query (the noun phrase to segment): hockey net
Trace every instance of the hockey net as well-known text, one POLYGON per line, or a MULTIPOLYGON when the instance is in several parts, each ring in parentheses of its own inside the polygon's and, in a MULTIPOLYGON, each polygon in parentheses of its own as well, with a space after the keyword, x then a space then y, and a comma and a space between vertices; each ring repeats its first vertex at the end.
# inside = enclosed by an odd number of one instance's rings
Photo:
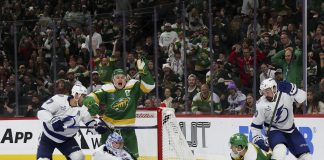
MULTIPOLYGON (((142 116, 147 114, 149 112, 153 112, 154 118, 151 118, 157 126, 156 136, 157 140, 157 154, 157 160, 195 160, 194 156, 189 146, 187 141, 184 136, 174 113, 174 108, 165 108, 161 107, 156 109, 148 111, 140 111, 140 115, 138 112, 136 121, 141 121, 147 124, 149 119, 142 116)), ((149 133, 152 133, 152 131, 145 131, 143 130, 137 131, 138 140, 143 138, 138 137, 145 135, 144 141, 148 142, 150 137, 149 133)), ((156 147, 152 147, 152 142, 148 147, 146 142, 145 145, 140 145, 144 142, 139 141, 139 151, 150 148, 151 149, 156 147)), ((140 153, 141 158, 143 154, 140 153)), ((143 159, 148 159, 147 157, 143 159)))

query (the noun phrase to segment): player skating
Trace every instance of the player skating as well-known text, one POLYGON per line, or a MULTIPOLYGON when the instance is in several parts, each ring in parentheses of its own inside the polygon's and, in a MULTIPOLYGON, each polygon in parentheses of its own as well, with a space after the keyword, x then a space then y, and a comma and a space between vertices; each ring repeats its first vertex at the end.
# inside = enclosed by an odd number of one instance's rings
POLYGON ((230 137, 230 147, 232 151, 230 154, 232 160, 270 160, 271 156, 271 154, 264 151, 254 144, 249 142, 248 142, 247 138, 244 134, 238 133, 236 133, 230 137))
POLYGON ((306 97, 306 92, 302 90, 297 88, 295 84, 290 83, 286 81, 280 81, 277 83, 274 79, 270 78, 263 81, 260 86, 260 93, 262 96, 259 100, 256 105, 256 112, 253 118, 251 126, 251 130, 253 138, 253 143, 257 144, 262 150, 268 151, 270 146, 272 150, 272 159, 277 160, 282 160, 286 158, 286 154, 287 147, 291 153, 300 160, 311 160, 312 158, 309 148, 302 134, 299 132, 294 123, 293 104, 295 101, 301 103, 305 101, 306 97), (272 115, 274 115, 273 121, 268 136, 269 148, 265 141, 261 133, 262 126, 268 127, 271 123, 272 115), (278 106, 276 110, 275 109, 276 103, 278 101, 278 106), (279 96, 279 92, 283 92, 281 96, 279 96), (273 114, 274 110, 275 110, 275 114, 273 114))
POLYGON ((43 123, 43 131, 41 135, 37 152, 37 160, 48 160, 52 159, 52 155, 55 148, 57 148, 63 155, 69 159, 74 160, 84 160, 85 157, 80 148, 74 137, 78 131, 78 129, 72 127, 75 126, 79 126, 79 122, 81 121, 88 126, 94 126, 94 129, 90 129, 91 132, 95 134, 97 132, 101 134, 106 132, 108 130, 104 126, 98 125, 96 121, 91 117, 86 106, 82 106, 83 99, 87 92, 86 88, 80 84, 78 84, 73 86, 71 96, 63 95, 56 95, 48 100, 43 104, 38 112, 37 116, 43 123))
MULTIPOLYGON (((141 77, 141 80, 137 80, 133 79, 127 81, 125 72, 121 69, 114 69, 112 77, 112 83, 105 84, 101 89, 88 95, 83 102, 89 109, 90 114, 93 115, 100 114, 99 104, 105 104, 103 119, 107 124, 118 125, 132 125, 135 123, 137 104, 139 97, 145 93, 149 93, 155 86, 154 81, 143 60, 137 60, 137 67, 141 77)), ((138 157, 138 148, 136 135, 134 129, 124 129, 120 131, 122 136, 124 137, 125 145, 135 157, 138 157)), ((107 138, 108 134, 104 134, 101 138, 101 144, 104 144, 107 138)))
POLYGON ((92 155, 92 160, 133 160, 133 159, 130 154, 126 151, 125 151, 123 147, 124 145, 124 141, 122 136, 115 132, 112 132, 108 137, 106 143, 97 148, 92 155))

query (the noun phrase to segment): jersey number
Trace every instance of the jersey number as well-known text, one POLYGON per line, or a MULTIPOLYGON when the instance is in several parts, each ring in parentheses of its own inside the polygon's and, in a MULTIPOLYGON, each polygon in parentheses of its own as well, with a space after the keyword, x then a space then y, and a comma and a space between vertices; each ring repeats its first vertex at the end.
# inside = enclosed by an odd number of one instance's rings
POLYGON ((54 100, 52 98, 47 101, 46 100, 46 104, 49 104, 53 102, 54 100))

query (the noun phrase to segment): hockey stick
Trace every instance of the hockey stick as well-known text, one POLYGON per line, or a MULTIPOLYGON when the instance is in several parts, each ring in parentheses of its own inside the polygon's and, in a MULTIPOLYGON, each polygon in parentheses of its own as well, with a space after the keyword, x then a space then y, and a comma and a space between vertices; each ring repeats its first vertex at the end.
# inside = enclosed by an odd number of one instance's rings
MULTIPOLYGON (((267 138, 268 137, 272 126, 275 115, 279 104, 279 102, 281 98, 282 92, 280 92, 278 96, 278 98, 276 102, 276 104, 271 118, 266 134, 267 138)), ((288 65, 288 66, 285 72, 285 77, 284 81, 286 79, 288 75, 288 71, 291 63, 291 58, 288 65)), ((277 89, 278 92, 278 85, 276 89, 277 89)), ((292 55, 294 54, 293 52, 292 55)))
POLYGON ((271 129, 275 115, 278 107, 279 103, 282 93, 283 92, 280 92, 277 100, 276 103, 273 113, 271 118, 270 123, 267 130, 266 135, 268 138, 269 134, 269 133, 271 129))
MULTIPOLYGON (((153 125, 155 126, 115 126, 114 129, 152 129, 157 128, 157 125, 153 125)), ((95 128, 95 126, 64 126, 65 129, 91 129, 95 128)))

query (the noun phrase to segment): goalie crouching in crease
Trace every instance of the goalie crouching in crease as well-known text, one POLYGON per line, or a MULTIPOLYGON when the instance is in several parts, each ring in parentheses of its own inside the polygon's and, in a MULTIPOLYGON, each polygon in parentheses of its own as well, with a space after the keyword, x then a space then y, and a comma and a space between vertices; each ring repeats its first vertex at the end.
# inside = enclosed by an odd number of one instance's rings
POLYGON ((247 141, 249 140, 247 138, 244 134, 240 133, 236 133, 230 137, 230 141, 229 141, 232 152, 230 154, 232 160, 271 160, 271 154, 264 151, 254 144, 247 141))
POLYGON ((124 146, 124 141, 122 136, 115 132, 112 132, 108 137, 106 143, 100 146, 96 149, 92 155, 92 160, 133 160, 132 156, 123 148, 124 146))
POLYGON ((301 103, 305 101, 306 97, 306 92, 302 90, 297 88, 296 85, 287 81, 280 81, 276 82, 274 79, 270 78, 261 82, 260 89, 260 93, 262 96, 256 104, 256 111, 252 121, 251 127, 252 137, 252 142, 259 146, 259 147, 267 152, 270 148, 272 151, 272 160, 284 160, 286 157, 286 152, 287 148, 298 160, 312 160, 309 148, 302 134, 299 132, 294 123, 293 103, 295 102, 301 103), (272 124, 269 131, 267 135, 268 136, 267 140, 264 140, 261 131, 264 125, 268 130, 272 120, 273 120, 272 124), (275 110, 276 104, 277 108, 275 110))
MULTIPOLYGON (((83 102, 84 105, 88 107, 90 114, 93 115, 100 114, 101 111, 99 105, 105 105, 103 112, 103 120, 107 125, 112 127, 116 125, 123 126, 131 126, 135 124, 136 112, 138 99, 144 94, 149 92, 154 89, 155 86, 153 78, 147 68, 144 60, 139 59, 137 62, 137 66, 140 76, 140 80, 132 79, 127 81, 125 72, 121 69, 114 69, 112 76, 112 83, 108 83, 103 85, 101 89, 91 93, 87 96, 83 102)), ((138 152, 138 146, 137 141, 136 134, 134 129, 121 129, 120 133, 124 138, 125 146, 129 149, 130 153, 136 157, 139 157, 138 152)), ((107 138, 110 133, 106 133, 101 136, 100 144, 105 144, 107 138)))

